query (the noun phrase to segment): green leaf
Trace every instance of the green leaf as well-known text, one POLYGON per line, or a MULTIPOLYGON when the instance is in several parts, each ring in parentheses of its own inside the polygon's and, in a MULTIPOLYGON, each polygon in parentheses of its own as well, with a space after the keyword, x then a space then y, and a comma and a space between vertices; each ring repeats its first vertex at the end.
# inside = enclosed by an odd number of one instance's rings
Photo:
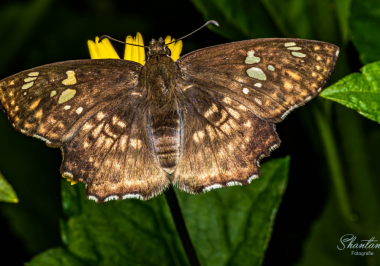
POLYGON ((65 251, 61 249, 50 250, 33 258, 29 265, 37 265, 41 261, 49 261, 49 265, 66 265, 62 261, 70 261, 75 258, 91 265, 188 265, 188 262, 168 208, 164 195, 145 202, 133 199, 109 202, 101 204, 85 199, 84 193, 85 189, 82 184, 71 186, 63 180, 62 189, 62 202, 66 218, 61 223, 61 236, 65 251))
POLYGON ((380 62, 365 65, 361 70, 363 74, 355 73, 347 76, 323 91, 320 96, 337 102, 355 110, 366 117, 380 123, 380 62))
POLYGON ((255 180, 248 186, 227 188, 214 190, 204 194, 194 196, 177 190, 179 201, 189 233, 202 265, 261 265, 270 238, 275 217, 284 192, 286 187, 290 158, 282 158, 274 159, 263 164, 261 168, 263 174, 259 179, 255 180))
POLYGON ((12 203, 18 203, 18 199, 16 194, 12 187, 11 186, 5 179, 0 172, 0 201, 12 203))
POLYGON ((268 37, 278 37, 279 33, 276 28, 274 23, 263 5, 258 1, 253 1, 237 0, 233 1, 223 0, 211 0, 207 1, 197 0, 192 0, 193 3, 203 15, 205 20, 216 20, 220 25, 220 27, 211 26, 210 29, 231 40, 239 40, 268 37))
POLYGON ((353 41, 360 54, 360 60, 365 64, 372 63, 380 60, 380 33, 379 29, 380 21, 380 1, 372 0, 367 1, 359 0, 352 0, 350 21, 350 25, 353 41))
POLYGON ((73 254, 66 250, 62 248, 53 248, 34 257, 32 261, 24 265, 29 266, 82 266, 89 265, 74 256, 73 254))

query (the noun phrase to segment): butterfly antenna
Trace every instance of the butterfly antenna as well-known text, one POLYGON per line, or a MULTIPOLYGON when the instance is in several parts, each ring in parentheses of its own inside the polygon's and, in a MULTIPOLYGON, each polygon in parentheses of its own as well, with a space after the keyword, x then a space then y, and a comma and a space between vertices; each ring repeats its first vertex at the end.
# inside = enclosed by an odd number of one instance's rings
POLYGON ((217 22, 214 20, 209 20, 209 21, 204 24, 204 25, 192 32, 187 35, 176 40, 165 45, 168 45, 172 43, 176 42, 185 38, 193 34, 203 28, 210 24, 215 24, 213 25, 219 26, 218 22, 217 22))
POLYGON ((99 38, 99 42, 100 42, 104 39, 107 39, 115 41, 121 43, 129 45, 136 46, 140 47, 149 48, 149 46, 144 46, 128 43, 124 42, 113 38, 107 35, 104 35, 99 38))

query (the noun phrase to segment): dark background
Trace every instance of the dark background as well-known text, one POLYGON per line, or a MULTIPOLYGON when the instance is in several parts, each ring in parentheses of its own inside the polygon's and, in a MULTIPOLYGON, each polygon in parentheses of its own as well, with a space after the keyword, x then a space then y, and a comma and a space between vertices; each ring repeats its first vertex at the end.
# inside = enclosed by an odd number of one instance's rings
MULTIPOLYGON (((168 35, 178 39, 205 23, 204 17, 190 1, 104 1, 98 0, 76 1, 71 0, 61 1, 38 0, 34 1, 4 1, 0 2, 0 31, 2 38, 0 45, 0 79, 29 68, 60 61, 90 58, 87 46, 87 40, 106 34, 121 40, 127 35, 134 35, 138 30, 142 35, 146 45, 151 38, 164 37, 168 35)), ((6 265, 19 265, 30 260, 33 256, 49 248, 61 245, 59 229, 59 220, 61 213, 59 168, 61 160, 60 150, 48 148, 40 140, 29 138, 14 131, 4 115, 0 115, 0 170, 15 190, 20 201, 17 205, 0 203, 0 218, 1 242, 6 244, 0 251, 2 261, 6 261, 6 265)), ((272 237, 267 250, 264 265, 293 265, 300 260, 306 241, 312 230, 314 222, 318 221, 334 190, 326 161, 326 157, 312 111, 315 106, 326 105, 326 100, 316 99, 306 106, 292 112, 277 128, 282 144, 280 148, 273 152, 271 158, 291 155, 291 163, 289 183, 277 216, 272 237)), ((348 132, 350 124, 359 125, 366 134, 365 146, 371 150, 368 155, 375 166, 380 152, 371 147, 379 144, 380 136, 378 124, 358 115, 344 107, 332 104, 331 120, 340 154, 356 152, 344 146, 344 132, 348 132)), ((207 29, 203 29, 185 40, 182 55, 199 48, 233 41, 207 29)), ((337 67, 337 74, 333 74, 332 80, 336 81, 351 72, 358 71, 361 66, 358 53, 351 42, 347 42, 343 50, 345 59, 337 67)), ((301 36, 284 36, 279 31, 273 30, 273 37, 303 37, 301 36)), ((124 46, 114 43, 113 45, 122 57, 124 46)), ((378 177, 378 167, 373 166, 372 174, 378 177)), ((339 243, 337 238, 330 246, 334 247, 339 243)), ((342 157, 343 163, 350 164, 349 160, 342 157)), ((340 41, 337 37, 335 44, 340 45, 340 41)), ((219 26, 223 29, 226 20, 219 26)), ((254 38, 268 37, 258 35, 254 38)), ((353 185, 348 180, 348 187, 353 185)))

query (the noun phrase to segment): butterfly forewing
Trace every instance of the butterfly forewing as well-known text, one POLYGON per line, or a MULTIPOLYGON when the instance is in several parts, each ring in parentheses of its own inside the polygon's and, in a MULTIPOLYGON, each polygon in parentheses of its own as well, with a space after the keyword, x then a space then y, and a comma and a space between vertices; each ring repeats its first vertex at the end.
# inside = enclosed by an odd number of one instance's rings
POLYGON ((72 138, 87 119, 109 105, 117 106, 119 98, 137 85, 137 74, 142 65, 133 62, 121 60, 78 60, 52 64, 21 72, 5 79, 0 82, 0 96, 1 104, 7 113, 16 130, 19 130, 28 135, 43 139, 51 146, 59 147, 64 142, 72 138))
POLYGON ((297 39, 257 39, 216 46, 199 50, 182 57, 177 61, 181 69, 187 87, 207 81, 207 89, 217 92, 223 95, 227 95, 248 107, 255 115, 267 121, 276 122, 282 121, 285 116, 293 109, 304 104, 318 94, 324 86, 334 69, 339 50, 337 46, 322 42, 297 39))

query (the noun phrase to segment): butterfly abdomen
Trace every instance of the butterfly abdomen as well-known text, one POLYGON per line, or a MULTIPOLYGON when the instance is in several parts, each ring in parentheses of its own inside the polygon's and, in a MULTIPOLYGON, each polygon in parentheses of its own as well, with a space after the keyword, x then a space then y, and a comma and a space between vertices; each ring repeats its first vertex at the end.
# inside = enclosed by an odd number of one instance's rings
POLYGON ((178 111, 175 109, 170 112, 166 114, 158 114, 152 119, 151 126, 154 149, 161 166, 164 170, 170 174, 174 171, 179 159, 180 147, 180 133, 180 116, 178 111))

